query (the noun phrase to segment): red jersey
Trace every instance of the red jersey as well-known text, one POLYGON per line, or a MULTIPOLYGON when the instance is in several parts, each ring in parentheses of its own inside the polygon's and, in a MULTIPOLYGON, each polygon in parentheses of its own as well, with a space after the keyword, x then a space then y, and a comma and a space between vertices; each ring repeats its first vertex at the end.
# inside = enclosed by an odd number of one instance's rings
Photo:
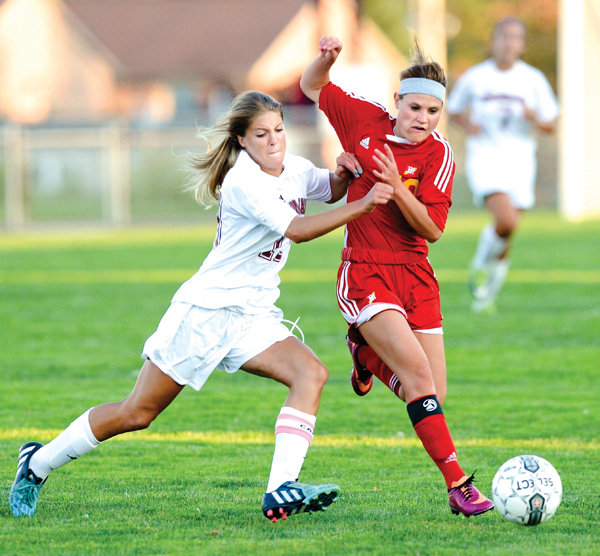
MULTIPOLYGON (((430 216, 440 229, 444 230, 451 201, 451 192, 455 167, 452 150, 448 142, 439 132, 435 131, 422 142, 415 144, 407 142, 394 134, 396 119, 389 114, 383 106, 346 92, 334 84, 330 83, 321 89, 319 105, 335 130, 345 151, 355 154, 363 170, 362 176, 351 183, 348 192, 348 202, 363 198, 378 180, 372 172, 378 168, 372 157, 376 148, 385 153, 384 144, 388 144, 392 151, 402 180, 419 201, 425 205, 430 216)), ((391 201, 385 205, 379 206, 373 211, 347 224, 345 243, 347 247, 391 252, 410 251, 426 256, 428 252, 428 242, 412 228, 395 202, 391 201)))

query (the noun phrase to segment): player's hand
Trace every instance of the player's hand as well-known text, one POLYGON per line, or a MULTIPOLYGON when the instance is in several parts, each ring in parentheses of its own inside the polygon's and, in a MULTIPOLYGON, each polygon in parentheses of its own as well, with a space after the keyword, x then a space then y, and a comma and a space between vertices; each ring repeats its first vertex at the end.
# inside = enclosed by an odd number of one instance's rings
POLYGON ((466 128, 467 134, 475 136, 481 134, 482 130, 482 126, 478 124, 470 122, 467 122, 466 128))
POLYGON ((335 173, 339 178, 351 180, 354 178, 359 178, 362 174, 362 169, 358 160, 354 154, 343 152, 336 159, 336 163, 337 167, 335 173))
POLYGON ((524 107, 523 116, 526 121, 535 124, 537 119, 537 115, 535 109, 532 108, 525 105, 524 107))
POLYGON ((545 133, 551 133, 555 131, 556 127, 556 120, 544 121, 539 120, 535 109, 525 106, 523 115, 525 120, 534 126, 539 130, 545 133))
POLYGON ((389 185, 395 190, 400 187, 404 187, 402 180, 399 174, 398 168, 392 151, 388 144, 384 144, 385 153, 375 148, 375 154, 372 158, 380 169, 372 172, 380 181, 389 185))
POLYGON ((390 185, 385 183, 377 182, 371 189, 369 192, 362 200, 364 202, 365 212, 372 212, 377 206, 386 204, 392 199, 393 193, 393 187, 390 185))
POLYGON ((323 57, 328 63, 333 64, 336 60, 340 53, 342 49, 342 43, 337 37, 325 36, 319 41, 319 49, 323 57))

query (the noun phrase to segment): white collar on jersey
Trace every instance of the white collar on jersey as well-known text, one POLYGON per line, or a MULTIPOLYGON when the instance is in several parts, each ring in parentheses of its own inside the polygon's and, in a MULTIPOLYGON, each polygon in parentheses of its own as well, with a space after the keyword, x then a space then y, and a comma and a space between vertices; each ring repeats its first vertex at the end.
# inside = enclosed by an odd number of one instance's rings
POLYGON ((417 144, 404 138, 399 137, 395 135, 392 135, 386 134, 386 139, 390 140, 391 141, 403 144, 413 145, 417 144))

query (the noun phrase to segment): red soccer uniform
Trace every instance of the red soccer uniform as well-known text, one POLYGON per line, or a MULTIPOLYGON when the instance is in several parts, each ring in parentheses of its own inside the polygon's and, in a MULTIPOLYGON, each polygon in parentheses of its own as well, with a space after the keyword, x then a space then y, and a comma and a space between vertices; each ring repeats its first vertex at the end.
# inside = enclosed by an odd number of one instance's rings
MULTIPOLYGON (((372 159, 376 148, 385 153, 384 144, 388 144, 393 153, 403 181, 420 202, 426 205, 430 216, 443 232, 451 202, 452 184, 455 166, 451 147, 445 138, 435 130, 424 142, 411 144, 393 134, 396 121, 382 106, 351 94, 330 83, 321 90, 318 107, 325 113, 336 132, 345 151, 355 154, 363 170, 362 176, 351 184, 348 191, 348 202, 364 197, 378 180, 372 172, 379 169, 372 159)), ((427 255, 428 243, 412 229, 395 202, 391 202, 347 224, 346 246, 396 252, 413 251, 427 255)))
MULTIPOLYGON (((435 329, 441 326, 439 288, 432 269, 427 260, 428 242, 410 226, 394 200, 347 224, 344 250, 342 254, 343 263, 338 274, 338 302, 347 323, 359 325, 374 314, 368 306, 379 303, 379 308, 396 308, 402 311, 413 330, 435 329)), ((378 168, 372 157, 376 148, 385 153, 385 143, 391 148, 403 182, 427 209, 430 216, 440 229, 444 230, 451 201, 452 182, 455 168, 452 150, 446 139, 436 131, 419 144, 412 144, 394 134, 396 120, 380 105, 346 92, 330 82, 320 91, 319 104, 335 130, 345 151, 355 154, 363 170, 362 176, 352 182, 348 190, 348 202, 363 198, 378 180, 372 172, 378 168)), ((357 340, 356 328, 349 333, 357 340)))

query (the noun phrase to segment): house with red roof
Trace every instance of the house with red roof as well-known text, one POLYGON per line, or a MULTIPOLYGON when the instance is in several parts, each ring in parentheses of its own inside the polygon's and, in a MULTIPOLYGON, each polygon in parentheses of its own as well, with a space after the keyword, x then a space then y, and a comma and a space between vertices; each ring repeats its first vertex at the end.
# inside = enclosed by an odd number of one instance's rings
POLYGON ((316 54, 318 41, 323 34, 336 34, 345 44, 339 70, 349 76, 361 74, 364 87, 388 91, 387 103, 396 85, 404 59, 374 23, 360 14, 356 0, 0 0, 0 119, 30 124, 58 121, 101 121, 114 116, 143 123, 168 124, 179 118, 206 113, 208 119, 228 105, 231 95, 249 88, 262 90, 287 103, 306 102, 297 85, 303 69, 316 54))

